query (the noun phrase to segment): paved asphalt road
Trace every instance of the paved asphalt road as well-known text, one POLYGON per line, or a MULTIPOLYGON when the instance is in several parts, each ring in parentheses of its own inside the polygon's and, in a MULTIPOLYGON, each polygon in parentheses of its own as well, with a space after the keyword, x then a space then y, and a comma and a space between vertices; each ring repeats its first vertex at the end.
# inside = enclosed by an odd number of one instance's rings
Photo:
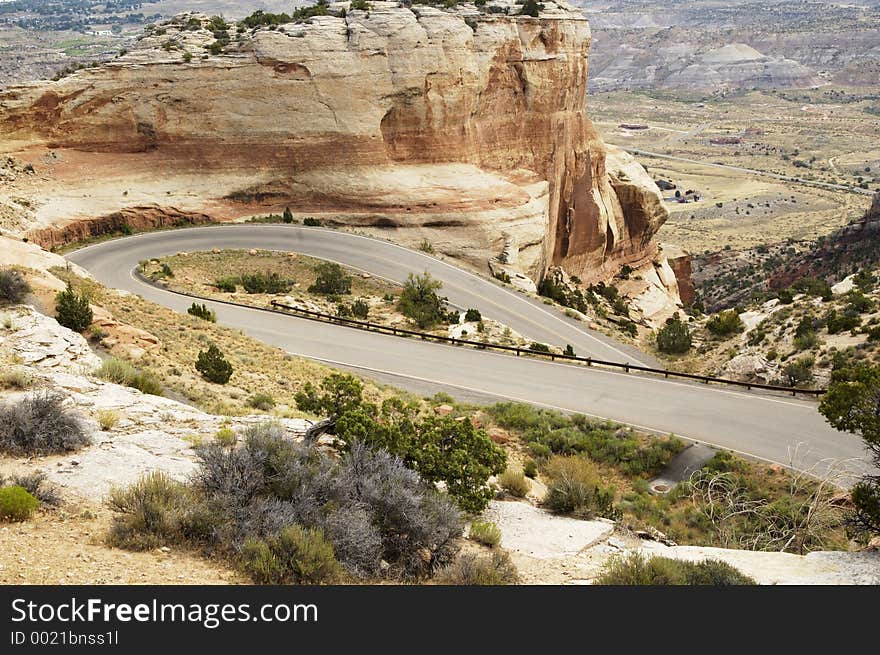
MULTIPOLYGON (((800 443, 798 468, 807 468, 826 458, 853 460, 851 469, 865 471, 868 457, 859 438, 836 432, 823 421, 813 401, 629 374, 384 335, 269 312, 208 302, 220 322, 291 353, 355 369, 419 389, 431 384, 485 398, 511 399, 610 419, 661 433, 669 433, 787 465, 800 443)), ((67 255, 69 260, 83 267, 108 287, 124 289, 183 313, 192 300, 141 282, 132 275, 138 260, 186 251, 236 247, 287 250, 330 259, 398 281, 412 271, 426 270, 444 282, 444 291, 458 307, 477 307, 485 314, 534 339, 557 344, 572 343, 579 354, 622 361, 643 361, 601 335, 594 335, 545 306, 481 278, 419 253, 384 242, 343 232, 294 226, 241 225, 154 232, 92 245, 67 255)))

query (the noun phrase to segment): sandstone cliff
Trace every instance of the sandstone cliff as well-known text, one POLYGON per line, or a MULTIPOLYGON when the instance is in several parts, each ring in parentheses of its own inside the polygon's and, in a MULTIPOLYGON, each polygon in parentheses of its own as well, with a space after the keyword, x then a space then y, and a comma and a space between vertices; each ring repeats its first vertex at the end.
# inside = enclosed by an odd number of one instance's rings
POLYGON ((522 269, 535 280, 552 264, 590 281, 606 277, 625 263, 638 268, 658 257, 653 236, 667 216, 660 194, 642 168, 624 153, 610 153, 587 118, 587 61, 591 32, 586 17, 563 2, 547 2, 539 18, 514 15, 520 8, 507 0, 494 0, 481 8, 466 4, 451 10, 376 1, 372 10, 317 17, 277 29, 229 30, 233 41, 215 56, 204 48, 214 40, 203 18, 197 27, 186 28, 190 17, 181 17, 144 37, 132 51, 99 68, 84 70, 52 83, 37 83, 0 91, 0 146, 44 172, 44 183, 34 185, 28 207, 30 236, 47 247, 65 239, 64 232, 37 229, 148 206, 173 207, 176 214, 204 213, 222 220, 290 206, 299 215, 318 213, 341 224, 394 229, 392 237, 407 244, 429 239, 437 249, 482 267, 504 247, 504 232, 516 239, 522 269))

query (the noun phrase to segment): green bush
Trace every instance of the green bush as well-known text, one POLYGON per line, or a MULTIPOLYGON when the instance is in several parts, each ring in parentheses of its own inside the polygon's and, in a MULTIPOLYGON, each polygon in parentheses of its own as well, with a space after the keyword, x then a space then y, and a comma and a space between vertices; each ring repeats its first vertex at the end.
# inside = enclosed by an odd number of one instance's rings
POLYGON ((380 408, 362 401, 362 384, 351 376, 333 373, 325 379, 320 391, 308 382, 295 395, 297 406, 304 411, 336 416, 336 435, 347 444, 361 442, 373 448, 385 450, 397 456, 429 482, 444 482, 449 494, 462 509, 471 512, 482 511, 494 494, 487 483, 489 478, 502 472, 506 465, 506 453, 491 441, 484 430, 475 427, 471 421, 457 421, 452 417, 429 416, 420 420, 417 407, 398 398, 389 398, 380 408))
POLYGON ((233 372, 233 367, 225 358, 223 354, 216 345, 211 344, 206 351, 199 351, 195 366, 196 370, 208 381, 219 384, 226 384, 229 380, 233 372))
POLYGON ((311 293, 317 293, 327 295, 345 295, 351 293, 352 277, 346 274, 344 270, 339 264, 332 262, 321 262, 315 266, 316 278, 314 282, 307 290, 311 293))
POLYGON ((513 496, 524 499, 530 490, 531 486, 530 482, 527 480, 524 472, 507 469, 498 478, 498 483, 502 489, 513 496))
POLYGON ((296 393, 294 397, 298 409, 315 414, 324 414, 338 417, 357 408, 362 402, 363 385, 360 380, 351 375, 340 373, 333 373, 322 381, 320 391, 310 382, 306 382, 296 393))
POLYGON ((713 316, 706 324, 706 328, 713 334, 717 336, 728 336, 743 331, 744 325, 735 310, 726 310, 713 316))
POLYGON ((316 227, 320 227, 322 224, 320 220, 313 217, 306 217, 303 221, 303 226, 316 227))
POLYGON ((158 379, 151 372, 140 370, 123 360, 116 358, 111 358, 103 362, 100 368, 96 371, 96 375, 102 379, 118 384, 134 388, 146 394, 163 396, 163 389, 158 379))
POLYGON ((356 318, 363 320, 368 318, 369 312, 369 306, 364 300, 358 299, 351 304, 351 314, 356 318))
POLYGON ((294 220, 293 215, 289 207, 285 207, 285 209, 282 215, 282 221, 287 224, 291 224, 294 220))
POLYGON ((249 539, 245 541, 242 550, 243 569, 259 584, 329 584, 340 581, 342 575, 342 568, 335 557, 333 546, 325 537, 323 530, 314 528, 304 528, 299 525, 292 525, 265 539, 249 539))
POLYGON ((0 488, 0 521, 19 522, 29 519, 39 507, 39 501, 25 489, 20 486, 9 486, 0 488))
POLYGON ((237 279, 232 277, 226 277, 222 278, 217 278, 215 281, 215 285, 219 291, 226 293, 235 293, 237 286, 237 279))
POLYGON ((846 298, 847 304, 844 312, 862 314, 871 312, 876 308, 876 303, 870 298, 864 295, 860 290, 854 289, 848 293, 846 298))
POLYGON ((535 352, 541 353, 545 353, 550 354, 551 350, 549 346, 543 343, 536 342, 532 342, 529 346, 529 350, 535 352))
POLYGON ((216 322, 216 316, 215 312, 207 308, 205 304, 200 305, 194 302, 187 311, 188 314, 201 319, 212 323, 216 322))
POLYGON ((653 557, 649 559, 637 552, 626 557, 611 558, 593 584, 604 585, 712 585, 716 586, 755 585, 755 581, 728 564, 717 560, 706 560, 698 562, 691 562, 662 557, 653 557))
POLYGON ((27 492, 37 499, 41 505, 58 506, 62 504, 62 498, 59 489, 53 485, 49 484, 47 475, 41 471, 36 471, 31 473, 15 474, 4 480, 0 475, 0 486, 16 486, 24 488, 27 492))
POLYGON ((517 584, 519 580, 519 575, 507 552, 497 551, 489 557, 480 557, 471 554, 463 555, 452 564, 439 572, 435 579, 437 583, 447 585, 487 585, 492 586, 517 584))
POLYGON ((815 278, 801 278, 792 285, 792 290, 811 296, 819 297, 826 301, 831 300, 833 296, 831 288, 826 281, 815 278))
POLYGON ((21 273, 14 269, 2 269, 0 272, 0 302, 11 304, 18 304, 22 302, 31 289, 21 273))
POLYGON ((861 269, 853 278, 853 284, 863 293, 869 293, 874 289, 877 284, 877 277, 872 272, 867 269, 861 269))
POLYGON ((119 515, 114 518, 108 538, 109 545, 132 550, 147 550, 179 541, 184 532, 185 516, 191 500, 188 486, 158 471, 147 474, 128 487, 116 487, 111 489, 107 503, 119 515))
POLYGON ((329 6, 328 0, 317 0, 316 4, 311 6, 303 6, 295 8, 292 16, 294 20, 299 21, 305 20, 314 16, 320 16, 327 15, 329 6))
POLYGON ((534 17, 539 17, 540 11, 544 9, 544 5, 536 0, 524 0, 520 13, 522 15, 526 15, 534 17))
POLYGON ((835 309, 831 309, 825 314, 824 321, 829 334, 836 334, 841 332, 855 329, 861 325, 861 319, 856 311, 846 310, 843 312, 839 312, 835 309))
POLYGON ((264 393, 256 393, 248 399, 247 403, 249 407, 264 411, 269 411, 275 406, 275 402, 271 395, 264 393))
POLYGON ((692 338, 690 332, 686 323, 682 321, 676 312, 673 316, 667 319, 663 327, 658 330, 656 338, 658 348, 661 352, 669 354, 682 354, 686 353, 691 349, 692 343, 692 338))
POLYGON ((43 455, 70 452, 88 444, 90 440, 78 415, 64 406, 64 398, 61 394, 49 392, 38 392, 15 401, 10 401, 0 406, 0 451, 13 455, 43 455))
POLYGON ((291 22, 293 18, 285 13, 276 14, 257 10, 252 14, 242 19, 239 23, 247 28, 252 29, 261 26, 280 25, 291 22))
POLYGON ((646 476, 655 474, 661 470, 673 456, 685 447, 680 439, 641 438, 630 430, 609 422, 595 421, 579 415, 570 417, 557 411, 536 408, 520 403, 499 403, 488 408, 488 412, 495 422, 502 427, 520 432, 534 457, 542 459, 554 454, 569 455, 582 454, 597 462, 614 466, 624 474, 634 476, 646 476))
POLYGON ((501 542, 502 534, 500 529, 495 523, 483 521, 475 521, 471 523, 468 537, 472 540, 484 545, 491 547, 498 546, 501 542))
POLYGON ((259 272, 252 274, 242 274, 239 278, 239 282, 246 292, 250 294, 278 294, 290 292, 293 282, 294 281, 283 278, 276 272, 265 273, 259 272))
POLYGON ((526 461, 523 468, 523 472, 526 477, 533 479, 537 477, 538 471, 537 463, 532 459, 526 461))
POLYGON ((480 311, 476 309, 471 308, 466 311, 464 318, 465 322, 478 322, 482 321, 482 316, 480 311))
POLYGON ((597 516, 612 519, 619 518, 619 513, 614 506, 614 489, 601 486, 598 472, 594 464, 585 458, 576 456, 570 457, 554 456, 544 467, 548 490, 543 505, 555 513, 570 514, 583 519, 591 519, 597 516))
POLYGON ((448 313, 446 309, 446 298, 439 296, 437 292, 442 288, 442 282, 431 278, 430 273, 426 272, 420 275, 410 274, 404 286, 398 302, 398 309, 405 316, 409 318, 421 329, 426 329, 448 320, 448 313))
POLYGON ((68 283, 66 290, 58 293, 55 298, 56 308, 56 319, 62 325, 76 332, 82 332, 93 322, 93 313, 87 297, 84 293, 76 293, 68 283))

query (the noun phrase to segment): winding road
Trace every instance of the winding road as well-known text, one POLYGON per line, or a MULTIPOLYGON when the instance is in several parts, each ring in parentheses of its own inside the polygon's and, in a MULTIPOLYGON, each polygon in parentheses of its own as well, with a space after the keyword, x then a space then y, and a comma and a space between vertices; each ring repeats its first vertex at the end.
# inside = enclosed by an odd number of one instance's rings
MULTIPOLYGON (((613 420, 657 433, 675 435, 784 465, 792 464, 792 454, 798 448, 797 468, 809 468, 830 458, 849 461, 849 469, 859 473, 869 468, 861 439, 834 431, 817 412, 815 402, 751 391, 743 391, 496 353, 358 330, 262 310, 205 301, 217 314, 217 321, 293 354, 351 369, 422 392, 428 387, 488 400, 509 399, 613 420)), ((580 355, 622 362, 656 364, 648 356, 593 331, 540 302, 432 257, 387 242, 345 232, 297 226, 248 224, 215 226, 146 233, 91 245, 66 255, 69 260, 87 270, 105 286, 129 291, 183 313, 193 300, 143 282, 133 274, 138 261, 177 253, 224 248, 256 248, 296 252, 338 262, 400 283, 411 272, 427 271, 444 283, 443 292, 457 308, 473 307, 531 339, 560 346, 571 344, 580 355)))

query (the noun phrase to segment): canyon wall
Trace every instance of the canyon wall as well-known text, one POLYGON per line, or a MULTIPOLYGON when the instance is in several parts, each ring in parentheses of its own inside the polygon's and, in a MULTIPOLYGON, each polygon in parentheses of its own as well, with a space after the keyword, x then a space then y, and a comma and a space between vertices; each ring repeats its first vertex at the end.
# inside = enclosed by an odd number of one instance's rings
POLYGON ((189 17, 180 17, 143 38, 135 49, 98 68, 83 70, 54 82, 29 84, 0 91, 0 147, 38 166, 51 154, 46 183, 34 191, 33 227, 44 228, 155 203, 226 219, 290 206, 298 215, 317 211, 342 224, 395 230, 393 238, 412 243, 428 238, 437 249, 482 265, 512 237, 520 249, 519 261, 527 274, 536 279, 555 264, 587 281, 608 277, 622 265, 643 266, 658 256, 653 236, 667 216, 659 192, 642 168, 623 152, 609 152, 587 117, 587 67, 591 28, 582 13, 562 2, 547 2, 539 17, 518 16, 520 5, 494 0, 480 8, 466 4, 450 10, 375 1, 371 10, 316 17, 277 29, 229 30, 232 40, 221 54, 208 54, 205 46, 215 41, 203 16, 195 27, 189 17))

